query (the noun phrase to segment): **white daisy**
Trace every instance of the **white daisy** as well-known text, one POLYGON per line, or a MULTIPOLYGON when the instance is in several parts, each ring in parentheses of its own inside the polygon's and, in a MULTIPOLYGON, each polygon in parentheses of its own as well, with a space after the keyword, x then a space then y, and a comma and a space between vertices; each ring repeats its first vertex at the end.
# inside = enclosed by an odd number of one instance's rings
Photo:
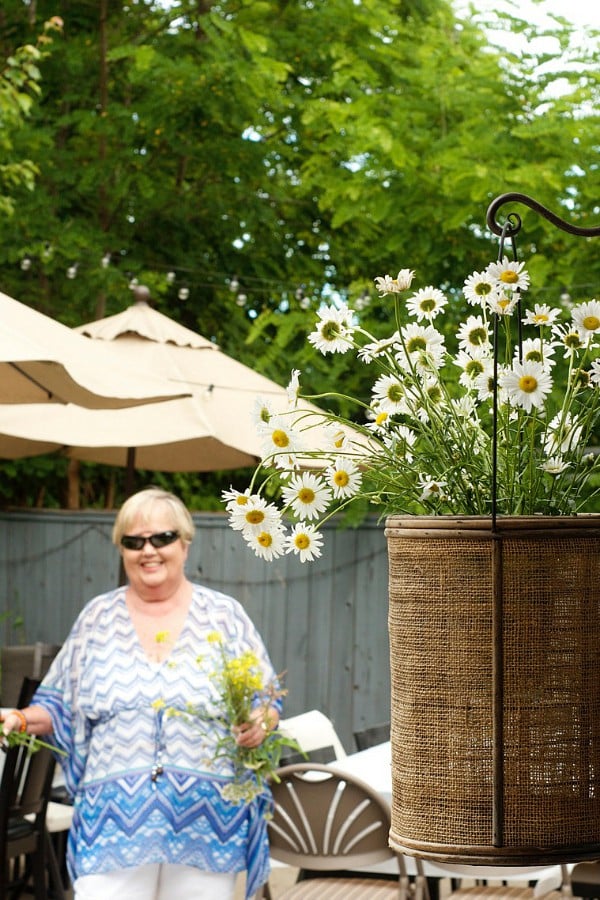
POLYGON ((585 341, 577 328, 573 326, 555 325, 552 329, 552 333, 564 347, 565 351, 563 355, 564 360, 575 356, 577 352, 585 347, 585 341))
POLYGON ((600 386, 600 360, 596 359, 597 360, 592 361, 590 369, 590 381, 596 386, 600 386))
POLYGON ((247 533, 253 533, 276 526, 280 521, 281 515, 278 509, 272 504, 267 503, 263 498, 257 495, 252 495, 245 504, 240 505, 230 510, 229 523, 233 530, 237 530, 247 533))
POLYGON ((372 405, 380 411, 386 411, 392 415, 407 412, 407 408, 405 398, 405 388, 402 381, 399 376, 391 375, 382 375, 375 383, 372 389, 372 405))
POLYGON ((526 270, 524 270, 524 263, 515 261, 510 261, 505 255, 501 262, 493 262, 489 264, 486 270, 486 274, 497 283, 498 286, 505 290, 513 292, 519 290, 526 290, 529 285, 529 276, 526 270))
POLYGON ((569 413, 563 416, 559 412, 548 424, 545 438, 544 449, 548 456, 552 456, 565 454, 574 451, 580 442, 583 431, 583 426, 569 413))
POLYGON ((495 292, 495 280, 490 277, 486 272, 475 272, 466 279, 463 288, 463 292, 467 302, 471 305, 484 305, 487 301, 491 294, 495 292))
POLYGON ((416 433, 406 425, 400 424, 395 426, 391 434, 391 439, 389 443, 390 448, 396 456, 402 458, 405 462, 410 463, 414 460, 414 455, 412 449, 416 441, 416 433))
POLYGON ((459 348, 470 354, 483 348, 491 348, 489 326, 482 316, 469 316, 465 322, 458 329, 457 336, 459 343, 459 348))
POLYGON ((257 428, 261 427, 268 423, 273 414, 272 406, 270 401, 264 398, 259 397, 255 402, 251 415, 252 421, 257 428))
POLYGON ((339 308, 332 306, 327 307, 318 311, 318 320, 315 331, 308 335, 309 342, 324 355, 328 353, 346 353, 352 346, 352 340, 353 328, 350 323, 348 308, 344 305, 339 308))
POLYGON ((495 291, 487 300, 487 305, 490 310, 497 315, 502 316, 506 316, 511 315, 517 305, 519 296, 517 292, 503 291, 495 291))
POLYGON ((407 269, 402 269, 395 280, 388 275, 382 276, 378 276, 374 279, 376 287, 382 297, 389 293, 401 292, 410 288, 414 275, 414 271, 407 269))
POLYGON ((285 541, 287 552, 292 552, 300 557, 300 562, 305 562, 310 561, 321 556, 321 548, 323 541, 322 535, 314 527, 303 522, 295 525, 285 541))
POLYGON ((300 370, 296 369, 292 369, 290 380, 286 389, 288 401, 289 405, 296 405, 298 399, 300 370))
POLYGON ((384 435, 388 433, 391 423, 388 411, 379 411, 375 408, 369 410, 367 414, 370 420, 366 424, 367 429, 379 435, 384 435))
MULTIPOLYGON (((522 341, 521 354, 523 362, 538 362, 544 365, 546 369, 551 369, 556 363, 554 356, 556 349, 556 344, 543 341, 541 338, 528 338, 522 341)), ((518 358, 518 347, 515 350, 515 358, 518 358)))
POLYGON ((444 336, 431 325, 424 326, 414 323, 410 323, 401 329, 403 344, 397 354, 397 362, 402 368, 408 371, 415 369, 423 373, 440 368, 444 364, 445 351, 444 336))
POLYGON ((552 475, 559 475, 569 467, 569 463, 565 462, 560 456, 554 456, 549 458, 540 464, 539 468, 552 475))
POLYGON ((581 304, 573 308, 572 313, 573 326, 578 330, 584 343, 588 344, 594 334, 600 333, 600 302, 596 300, 592 300, 581 304))
POLYGON ((222 491, 222 497, 226 504, 225 508, 229 513, 235 510, 239 507, 245 506, 253 496, 258 499, 259 495, 252 495, 249 487, 243 493, 230 487, 229 491, 225 490, 222 491))
POLYGON ((508 397, 512 402, 530 413, 533 407, 542 408, 546 397, 552 389, 552 378, 541 363, 533 362, 520 363, 513 362, 512 368, 502 373, 499 384, 507 391, 508 397))
POLYGON ((493 360, 490 356, 487 347, 479 347, 477 348, 472 348, 469 353, 463 350, 459 350, 454 360, 454 364, 463 370, 458 380, 465 388, 470 389, 475 385, 476 379, 480 376, 491 372, 493 368, 493 360))
POLYGON ((345 499, 354 496, 360 488, 362 481, 362 477, 358 468, 353 461, 347 458, 341 457, 334 461, 327 469, 325 473, 325 477, 332 489, 333 495, 336 499, 345 499))
POLYGON ((418 321, 425 319, 431 322, 442 310, 447 304, 447 299, 443 292, 431 286, 418 290, 411 298, 406 301, 406 306, 409 312, 416 317, 418 321))
POLYGON ((419 478, 419 486, 422 490, 420 501, 433 500, 443 501, 443 500, 447 499, 445 482, 426 478, 419 478))
POLYGON ((295 458, 296 454, 305 448, 305 443, 302 435, 285 417, 273 415, 269 422, 259 429, 262 440, 263 450, 263 459, 267 459, 279 468, 284 468, 289 465, 296 466, 295 458))
POLYGON ((390 338, 384 339, 366 344, 357 351, 358 358, 365 363, 370 363, 375 359, 384 355, 393 349, 399 342, 399 335, 397 331, 390 338))
POLYGON ((533 310, 528 310, 522 320, 525 325, 546 326, 554 324, 557 320, 561 313, 561 310, 557 308, 551 308, 546 304, 535 304, 533 310))
POLYGON ((316 519, 327 507, 331 501, 332 495, 330 490, 320 476, 305 472, 294 476, 290 480, 282 489, 282 495, 285 505, 291 507, 295 515, 300 518, 316 519))
POLYGON ((282 528, 273 527, 254 532, 243 532, 243 536, 246 542, 253 550, 257 556, 267 561, 271 561, 283 555, 286 551, 286 535, 282 528))

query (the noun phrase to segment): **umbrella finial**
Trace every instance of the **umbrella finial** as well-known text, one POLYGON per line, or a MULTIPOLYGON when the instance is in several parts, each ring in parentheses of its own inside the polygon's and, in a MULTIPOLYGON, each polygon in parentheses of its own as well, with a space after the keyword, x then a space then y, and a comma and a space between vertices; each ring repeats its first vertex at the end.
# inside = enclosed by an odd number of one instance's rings
POLYGON ((144 303, 148 304, 150 300, 150 291, 148 287, 144 285, 135 285, 132 289, 134 297, 136 303, 144 303))

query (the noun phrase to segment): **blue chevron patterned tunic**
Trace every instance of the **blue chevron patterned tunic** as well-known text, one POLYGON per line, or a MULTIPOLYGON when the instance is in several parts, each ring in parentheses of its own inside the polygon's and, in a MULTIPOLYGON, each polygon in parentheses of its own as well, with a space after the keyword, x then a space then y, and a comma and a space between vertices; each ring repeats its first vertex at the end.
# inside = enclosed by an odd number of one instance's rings
POLYGON ((182 717, 163 715, 161 705, 184 711, 189 702, 216 716, 217 691, 208 674, 218 667, 217 646, 206 639, 211 632, 220 632, 229 651, 235 655, 251 649, 262 663, 265 685, 276 676, 260 636, 240 604, 230 597, 195 584, 186 623, 168 659, 159 664, 148 661, 127 611, 124 587, 96 597, 84 608, 33 700, 51 713, 54 743, 68 754, 62 760, 67 788, 74 798, 74 817, 69 839, 68 861, 71 878, 155 862, 184 864, 215 872, 247 871, 246 896, 251 896, 268 877, 269 855, 264 814, 271 800, 266 794, 249 804, 236 805, 223 799, 219 790, 232 779, 232 767, 225 758, 214 758, 221 725, 200 728, 182 717))

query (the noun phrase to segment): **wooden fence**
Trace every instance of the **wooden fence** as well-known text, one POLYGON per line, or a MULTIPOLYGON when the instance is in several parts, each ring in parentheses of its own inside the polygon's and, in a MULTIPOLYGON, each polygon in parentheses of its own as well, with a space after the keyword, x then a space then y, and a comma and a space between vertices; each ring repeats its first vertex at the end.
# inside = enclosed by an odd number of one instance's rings
MULTIPOLYGON (((270 563, 257 559, 238 534, 231 531, 223 514, 194 514, 198 531, 188 557, 187 572, 189 578, 235 597, 244 605, 263 637, 277 671, 285 671, 288 696, 284 714, 290 716, 315 707, 332 717, 347 751, 354 749, 352 732, 389 719, 389 663, 387 617, 387 553, 382 524, 372 519, 357 529, 327 528, 323 558, 303 565, 292 555, 270 563)), ((0 512, 0 640, 2 644, 42 641, 61 643, 86 601, 118 584, 119 556, 110 539, 114 513, 35 510, 0 512)))

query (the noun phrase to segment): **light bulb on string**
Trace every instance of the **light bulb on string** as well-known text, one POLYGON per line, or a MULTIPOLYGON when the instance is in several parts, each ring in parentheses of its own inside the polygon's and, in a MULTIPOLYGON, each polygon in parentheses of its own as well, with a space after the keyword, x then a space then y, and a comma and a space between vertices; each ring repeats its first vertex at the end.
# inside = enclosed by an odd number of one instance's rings
POLYGON ((176 273, 173 271, 169 271, 166 275, 166 280, 167 284, 172 284, 175 282, 176 278, 176 273))
POLYGON ((239 286, 239 282, 238 278, 235 275, 230 279, 229 284, 229 290, 233 293, 234 293, 238 290, 239 286))
POLYGON ((248 299, 246 294, 242 292, 239 292, 236 298, 236 303, 239 307, 243 307, 246 305, 247 299, 248 299))
POLYGON ((181 287, 178 292, 178 299, 184 301, 188 299, 189 295, 189 288, 185 287, 181 287))
POLYGON ((23 257, 20 263, 20 267, 22 271, 26 271, 30 270, 32 263, 32 259, 28 256, 24 256, 26 257, 23 257))
POLYGON ((77 275, 77 271, 78 267, 77 264, 72 264, 66 271, 66 277, 71 280, 75 279, 77 275))
POLYGON ((101 260, 101 264, 102 268, 107 268, 110 264, 111 258, 111 254, 107 252, 102 256, 101 260))
POLYGON ((136 286, 137 286, 139 282, 137 278, 134 277, 130 279, 129 284, 128 286, 130 290, 134 290, 136 286))

